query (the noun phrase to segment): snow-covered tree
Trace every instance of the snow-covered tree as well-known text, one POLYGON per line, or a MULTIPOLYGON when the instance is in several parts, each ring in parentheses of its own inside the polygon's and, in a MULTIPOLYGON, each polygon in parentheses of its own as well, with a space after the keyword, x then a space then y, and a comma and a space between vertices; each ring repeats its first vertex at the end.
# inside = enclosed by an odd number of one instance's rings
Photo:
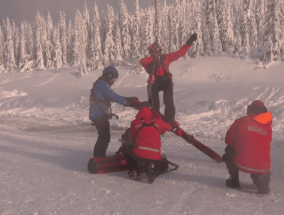
POLYGON ((234 35, 233 31, 232 20, 230 10, 230 2, 227 0, 219 0, 218 2, 219 4, 217 8, 217 13, 219 18, 218 21, 220 34, 220 38, 222 45, 222 51, 229 51, 229 46, 230 48, 233 44, 234 35))
POLYGON ((270 62, 280 60, 281 56, 280 51, 283 46, 284 41, 283 32, 281 31, 283 28, 281 25, 281 20, 284 12, 280 11, 281 6, 280 1, 280 0, 269 0, 267 4, 267 15, 265 25, 265 32, 264 43, 262 53, 262 61, 266 61, 270 62))
POLYGON ((44 70, 45 69, 44 62, 43 54, 42 43, 42 38, 41 31, 42 33, 41 27, 42 29, 41 22, 41 18, 39 14, 39 12, 36 17, 36 24, 35 29, 36 27, 35 40, 35 44, 36 42, 35 49, 36 56, 35 61, 35 69, 38 71, 44 70))
POLYGON ((141 40, 140 35, 141 35, 140 31, 140 27, 141 23, 140 22, 141 18, 140 17, 140 13, 139 0, 136 0, 135 3, 135 11, 134 16, 132 20, 133 26, 132 25, 131 48, 131 57, 137 59, 141 57, 140 54, 140 48, 141 40))
POLYGON ((105 66, 109 65, 113 62, 114 58, 114 46, 115 48, 113 31, 114 27, 114 18, 115 20, 113 9, 112 7, 108 5, 107 22, 107 29, 106 38, 104 42, 104 52, 103 61, 105 66))
POLYGON ((200 12, 201 8, 199 1, 196 8, 194 19, 194 33, 197 33, 198 37, 198 38, 193 47, 191 47, 190 52, 192 53, 192 57, 195 57, 201 55, 203 56, 204 54, 203 42, 202 37, 203 37, 202 28, 201 11, 200 12))
POLYGON ((80 35, 81 29, 82 17, 80 12, 78 11, 77 11, 75 16, 74 25, 73 43, 72 56, 72 58, 71 65, 75 66, 79 66, 81 61, 80 58, 81 46, 80 41, 81 43, 81 33, 80 35))
POLYGON ((47 21, 46 27, 47 33, 47 40, 50 41, 52 40, 53 24, 53 22, 51 17, 50 12, 48 12, 47 21))
POLYGON ((220 32, 219 29, 217 18, 216 9, 216 0, 208 0, 207 2, 206 15, 205 13, 206 20, 206 24, 208 28, 210 37, 211 49, 213 55, 214 55, 221 52, 222 51, 220 38, 219 33, 220 32))
POLYGON ((4 72, 5 71, 4 66, 3 52, 4 48, 4 44, 3 40, 4 42, 4 37, 3 35, 1 25, 0 28, 0 73, 4 72))
POLYGON ((63 65, 66 65, 67 63, 67 31, 66 26, 65 13, 62 11, 60 11, 60 19, 59 23, 61 24, 59 24, 60 28, 59 26, 60 36, 60 41, 62 49, 62 61, 63 65))
POLYGON ((180 43, 179 42, 179 31, 178 33, 179 27, 179 20, 178 16, 179 10, 179 0, 174 0, 173 8, 170 11, 169 19, 170 25, 170 52, 172 52, 176 51, 179 47, 180 43))
POLYGON ((72 60, 72 51, 73 45, 72 41, 73 35, 73 28, 71 19, 70 18, 68 25, 66 38, 67 52, 67 62, 70 64, 72 60))
POLYGON ((14 52, 13 36, 12 27, 8 18, 6 20, 6 28, 5 30, 6 38, 4 46, 4 65, 5 69, 9 72, 13 72, 16 67, 14 52))
POLYGON ((123 58, 122 57, 122 52, 123 52, 121 44, 121 40, 119 24, 116 24, 115 31, 115 36, 114 45, 115 43, 114 50, 114 58, 113 65, 118 66, 123 65, 127 65, 127 64, 123 58))
POLYGON ((14 55, 16 67, 20 66, 19 65, 19 28, 16 26, 14 20, 12 26, 13 37, 14 51, 14 55))
POLYGON ((128 13, 126 6, 123 0, 120 0, 119 9, 119 18, 118 16, 119 21, 119 25, 121 33, 122 46, 123 50, 123 57, 125 58, 129 58, 130 54, 130 40, 131 42, 130 33, 130 29, 128 13))
POLYGON ((57 69, 62 67, 63 66, 62 59, 62 48, 60 43, 59 32, 59 27, 55 27, 53 31, 53 44, 54 48, 53 57, 54 67, 57 69))
POLYGON ((150 53, 148 53, 148 49, 149 45, 153 43, 154 41, 153 34, 153 30, 150 18, 150 13, 148 9, 146 12, 145 10, 145 14, 143 18, 143 28, 142 45, 142 53, 145 57, 146 56, 150 53))

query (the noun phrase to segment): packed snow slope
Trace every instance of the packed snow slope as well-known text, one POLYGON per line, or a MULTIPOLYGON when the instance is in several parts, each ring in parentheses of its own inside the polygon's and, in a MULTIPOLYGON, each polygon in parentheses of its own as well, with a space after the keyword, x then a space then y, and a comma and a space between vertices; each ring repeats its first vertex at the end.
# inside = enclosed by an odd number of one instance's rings
MULTIPOLYGON (((202 142, 220 154, 224 152, 224 139, 226 131, 236 118, 245 114, 247 105, 256 98, 264 101, 273 116, 273 140, 271 146, 272 168, 271 194, 262 198, 255 196, 256 189, 251 180, 249 174, 241 174, 241 190, 228 189, 224 184, 228 174, 224 163, 218 164, 179 137, 169 133, 162 135, 163 151, 170 160, 180 165, 178 170, 158 177, 153 184, 128 180, 127 172, 122 172, 99 175, 90 175, 87 170, 87 162, 92 156, 92 152, 97 136, 88 119, 89 91, 93 83, 101 73, 101 70, 93 71, 85 77, 79 78, 78 68, 66 68, 41 72, 0 74, 0 215, 31 214, 35 215, 48 214, 93 214, 97 215, 146 214, 217 214, 249 214, 283 214, 284 174, 284 138, 283 134, 284 124, 284 99, 283 94, 284 64, 275 64, 265 69, 255 69, 256 63, 250 59, 238 59, 225 55, 214 57, 207 57, 192 59, 183 59, 172 64, 170 69, 173 74, 175 103, 178 121, 183 128, 202 142)), ((118 68, 120 75, 113 88, 118 93, 125 96, 138 96, 142 101, 147 99, 146 86, 147 74, 137 72, 137 67, 134 61, 127 66, 118 68)), ((121 146, 118 140, 136 114, 134 110, 113 104, 113 112, 119 114, 120 120, 111 120, 111 130, 112 138, 107 154, 112 155, 121 146)))

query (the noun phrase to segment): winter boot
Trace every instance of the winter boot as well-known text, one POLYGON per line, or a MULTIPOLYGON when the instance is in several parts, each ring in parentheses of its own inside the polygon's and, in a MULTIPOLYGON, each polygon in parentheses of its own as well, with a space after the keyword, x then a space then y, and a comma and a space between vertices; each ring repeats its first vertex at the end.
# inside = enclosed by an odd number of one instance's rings
POLYGON ((147 172, 147 182, 149 183, 153 183, 153 182, 155 179, 155 164, 153 162, 149 162, 147 172))
POLYGON ((230 178, 226 180, 226 186, 234 189, 236 188, 240 188, 239 178, 238 180, 238 178, 234 178, 230 177, 230 178))

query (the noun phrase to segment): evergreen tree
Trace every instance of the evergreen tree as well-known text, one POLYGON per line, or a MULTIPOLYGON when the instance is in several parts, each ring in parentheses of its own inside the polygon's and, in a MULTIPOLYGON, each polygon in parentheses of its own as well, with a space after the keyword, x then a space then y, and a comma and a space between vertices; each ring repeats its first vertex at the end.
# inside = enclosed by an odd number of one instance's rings
POLYGON ((212 51, 211 43, 210 32, 208 19, 207 14, 207 10, 208 4, 205 0, 202 5, 201 15, 202 25, 202 38, 204 46, 204 54, 207 55, 211 56, 213 54, 212 51))
POLYGON ((221 52, 222 50, 220 38, 219 32, 220 32, 217 19, 216 6, 216 0, 208 0, 208 6, 207 10, 208 15, 208 19, 207 21, 209 26, 211 43, 212 52, 214 55, 221 52))
POLYGON ((123 57, 125 58, 129 58, 130 54, 130 40, 131 42, 130 34, 129 23, 128 12, 125 4, 123 0, 120 0, 119 9, 119 25, 121 33, 122 46, 123 50, 123 57))
POLYGON ((244 0, 243 7, 244 7, 244 11, 242 15, 242 25, 243 25, 242 29, 241 34, 243 38, 243 51, 242 53, 244 57, 248 56, 250 51, 250 37, 249 22, 248 17, 250 16, 251 12, 251 4, 250 0, 244 0))
POLYGON ((121 44, 121 40, 119 24, 116 24, 115 31, 115 38, 114 45, 115 43, 114 50, 114 58, 113 65, 118 66, 123 65, 127 65, 127 64, 123 58, 122 57, 122 52, 123 52, 121 44))
POLYGON ((132 22, 133 24, 132 30, 131 45, 131 57, 137 59, 141 57, 140 54, 140 46, 141 42, 140 35, 141 37, 140 28, 140 19, 141 21, 140 13, 139 0, 136 0, 135 3, 135 12, 134 17, 132 22))
POLYGON ((72 58, 71 65, 76 66, 80 65, 81 59, 80 61, 81 43, 81 33, 80 35, 81 29, 82 17, 80 12, 78 11, 77 11, 75 16, 74 27, 73 43, 72 58))
POLYGON ((59 24, 60 28, 60 41, 62 49, 62 61, 63 65, 66 65, 67 63, 67 31, 66 26, 65 13, 61 11, 60 12, 60 22, 59 20, 60 26, 59 24))
POLYGON ((152 29, 150 21, 150 12, 147 10, 145 13, 143 21, 143 37, 142 42, 143 40, 142 47, 142 53, 145 57, 146 56, 150 53, 148 53, 148 48, 151 43, 153 43, 153 37, 151 33, 152 33, 151 31, 152 29))
POLYGON ((219 6, 217 7, 219 10, 217 14, 219 14, 219 19, 218 19, 220 34, 220 38, 222 45, 222 51, 229 51, 229 46, 230 48, 233 44, 234 35, 233 31, 232 24, 230 9, 230 2, 227 0, 218 0, 219 6))
POLYGON ((54 67, 57 69, 62 67, 63 66, 62 61, 62 48, 60 43, 59 32, 59 27, 55 27, 53 33, 53 44, 54 48, 53 57, 54 67))
POLYGON ((265 27, 265 35, 263 48, 262 55, 262 61, 268 61, 269 63, 273 61, 276 61, 281 59, 281 47, 283 47, 284 39, 282 30, 283 28, 281 25, 281 21, 283 14, 280 10, 281 7, 280 0, 269 0, 267 6, 267 11, 268 13, 266 18, 265 27))
POLYGON ((194 47, 190 48, 193 50, 190 50, 192 54, 192 57, 195 57, 200 55, 204 55, 203 49, 204 51, 203 45, 203 43, 202 36, 203 38, 202 29, 201 11, 201 7, 199 2, 198 2, 196 7, 194 23, 194 32, 198 34, 198 38, 194 45, 194 47))
POLYGON ((47 26, 46 24, 47 32, 47 39, 48 41, 52 41, 53 24, 52 17, 51 19, 50 12, 48 12, 47 21, 47 26))
POLYGON ((90 47, 90 56, 91 60, 90 64, 92 69, 99 69, 103 68, 103 66, 102 59, 103 61, 102 52, 102 47, 100 31, 101 27, 99 11, 98 10, 97 5, 95 2, 94 10, 93 31, 92 43, 90 47))
POLYGON ((4 37, 2 31, 1 24, 0 27, 0 73, 4 72, 5 71, 4 66, 3 52, 4 48, 4 44, 3 40, 4 42, 4 37))
POLYGON ((103 61, 105 66, 110 65, 114 59, 114 49, 115 45, 113 39, 114 38, 113 34, 113 30, 114 26, 113 27, 114 19, 114 13, 112 7, 108 5, 107 22, 107 31, 106 38, 104 42, 104 52, 103 61))
POLYGON ((86 55, 86 59, 89 59, 90 57, 90 48, 92 40, 93 28, 91 24, 90 19, 89 11, 87 7, 86 0, 84 5, 83 20, 83 35, 82 35, 84 46, 84 50, 86 55))
POLYGON ((36 42, 35 49, 36 47, 35 54, 36 52, 35 65, 35 69, 38 71, 44 70, 45 69, 43 55, 42 45, 41 28, 42 28, 41 23, 41 18, 39 14, 37 14, 36 19, 36 25, 35 27, 36 31, 35 44, 36 42))
POLYGON ((13 34, 14 53, 14 55, 16 67, 20 66, 19 65, 19 31, 18 26, 17 28, 15 24, 13 20, 12 30, 13 34))
POLYGON ((7 71, 11 73, 12 72, 13 72, 16 67, 14 55, 14 51, 13 36, 12 27, 8 18, 6 20, 6 30, 5 28, 6 40, 4 46, 4 66, 7 71))
POLYGON ((73 33, 72 22, 70 18, 68 25, 67 33, 66 37, 67 53, 67 61, 70 65, 72 61, 72 51, 73 45, 72 41, 73 33))

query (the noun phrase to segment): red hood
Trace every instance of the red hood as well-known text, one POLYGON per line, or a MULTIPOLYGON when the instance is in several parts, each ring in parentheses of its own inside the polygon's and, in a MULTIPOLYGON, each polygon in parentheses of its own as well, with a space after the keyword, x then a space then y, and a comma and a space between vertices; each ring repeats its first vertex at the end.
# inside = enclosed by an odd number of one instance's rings
POLYGON ((269 112, 265 112, 267 113, 263 113, 256 115, 250 114, 249 117, 255 121, 261 124, 266 125, 270 125, 268 126, 272 125, 272 114, 269 112))
POLYGON ((140 109, 137 115, 136 116, 137 119, 148 118, 154 118, 154 116, 151 110, 147 107, 144 107, 140 108, 140 109))

